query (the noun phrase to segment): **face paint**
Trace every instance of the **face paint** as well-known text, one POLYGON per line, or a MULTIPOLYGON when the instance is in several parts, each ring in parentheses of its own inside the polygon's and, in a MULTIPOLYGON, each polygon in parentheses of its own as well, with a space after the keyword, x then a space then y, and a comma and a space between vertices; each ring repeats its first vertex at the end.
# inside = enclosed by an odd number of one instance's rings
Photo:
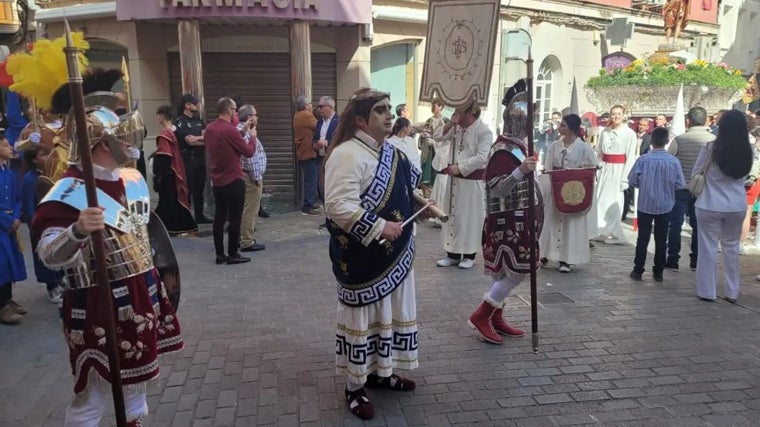
POLYGON ((391 106, 388 99, 384 98, 373 105, 370 111, 368 123, 368 133, 376 138, 380 135, 384 137, 378 141, 380 142, 392 131, 391 110, 391 106))

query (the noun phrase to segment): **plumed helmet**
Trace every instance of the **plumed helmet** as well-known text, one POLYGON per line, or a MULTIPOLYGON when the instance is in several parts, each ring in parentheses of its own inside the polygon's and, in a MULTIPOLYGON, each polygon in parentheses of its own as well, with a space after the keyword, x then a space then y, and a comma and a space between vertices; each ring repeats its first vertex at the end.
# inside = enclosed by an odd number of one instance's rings
MULTIPOLYGON (((125 164, 131 159, 124 154, 123 144, 132 149, 141 149, 146 133, 145 127, 140 114, 136 111, 119 116, 115 112, 118 108, 121 101, 117 94, 110 91, 113 86, 122 76, 121 70, 114 70, 95 69, 87 72, 83 77, 83 88, 86 112, 89 144, 91 149, 101 142, 106 143, 118 164, 125 164)), ((71 140, 71 147, 69 153, 69 164, 79 163, 79 143, 76 131, 76 122, 71 108, 72 104, 68 91, 68 86, 64 85, 55 94, 53 98, 53 107, 56 112, 63 114, 68 114, 66 121, 68 135, 71 140)))
POLYGON ((528 96, 527 87, 524 79, 520 79, 511 87, 507 91, 501 103, 506 107, 503 114, 504 127, 503 133, 508 136, 520 138, 525 137, 530 125, 528 115, 528 96))

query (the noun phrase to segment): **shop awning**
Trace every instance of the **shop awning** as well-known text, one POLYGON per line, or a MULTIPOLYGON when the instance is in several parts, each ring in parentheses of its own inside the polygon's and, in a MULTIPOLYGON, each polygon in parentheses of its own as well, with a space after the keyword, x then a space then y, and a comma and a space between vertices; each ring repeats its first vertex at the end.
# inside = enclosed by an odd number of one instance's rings
POLYGON ((183 19, 192 19, 210 23, 224 23, 245 24, 248 20, 261 22, 266 20, 285 21, 299 20, 304 21, 327 22, 340 25, 353 24, 368 24, 372 22, 372 0, 367 0, 116 0, 116 15, 118 20, 123 21, 145 20, 160 21, 183 19))

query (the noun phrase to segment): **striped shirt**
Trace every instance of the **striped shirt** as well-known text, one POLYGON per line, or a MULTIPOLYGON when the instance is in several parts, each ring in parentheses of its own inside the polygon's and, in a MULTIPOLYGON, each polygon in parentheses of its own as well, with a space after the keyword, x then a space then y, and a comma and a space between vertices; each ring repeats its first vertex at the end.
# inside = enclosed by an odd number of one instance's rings
POLYGON ((679 159, 662 149, 654 149, 637 159, 628 177, 629 185, 639 188, 637 210, 652 215, 664 214, 670 212, 675 204, 675 191, 685 188, 685 182, 679 159))

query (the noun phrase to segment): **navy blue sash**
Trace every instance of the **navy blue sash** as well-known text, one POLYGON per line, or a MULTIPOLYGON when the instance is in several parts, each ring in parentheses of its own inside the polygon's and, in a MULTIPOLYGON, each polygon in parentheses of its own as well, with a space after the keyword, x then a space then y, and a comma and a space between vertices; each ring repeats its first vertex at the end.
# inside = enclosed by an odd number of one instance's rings
POLYGON ((411 166, 408 160, 400 151, 385 142, 380 152, 379 164, 373 180, 368 189, 361 195, 362 207, 366 210, 348 233, 331 221, 327 224, 331 235, 329 251, 334 273, 338 283, 338 297, 343 304, 356 307, 372 304, 382 299, 394 291, 404 280, 411 269, 414 256, 413 225, 407 225, 398 239, 384 244, 374 241, 365 247, 361 242, 378 218, 402 222, 413 215, 415 206, 412 193, 420 177, 419 171, 411 166))

